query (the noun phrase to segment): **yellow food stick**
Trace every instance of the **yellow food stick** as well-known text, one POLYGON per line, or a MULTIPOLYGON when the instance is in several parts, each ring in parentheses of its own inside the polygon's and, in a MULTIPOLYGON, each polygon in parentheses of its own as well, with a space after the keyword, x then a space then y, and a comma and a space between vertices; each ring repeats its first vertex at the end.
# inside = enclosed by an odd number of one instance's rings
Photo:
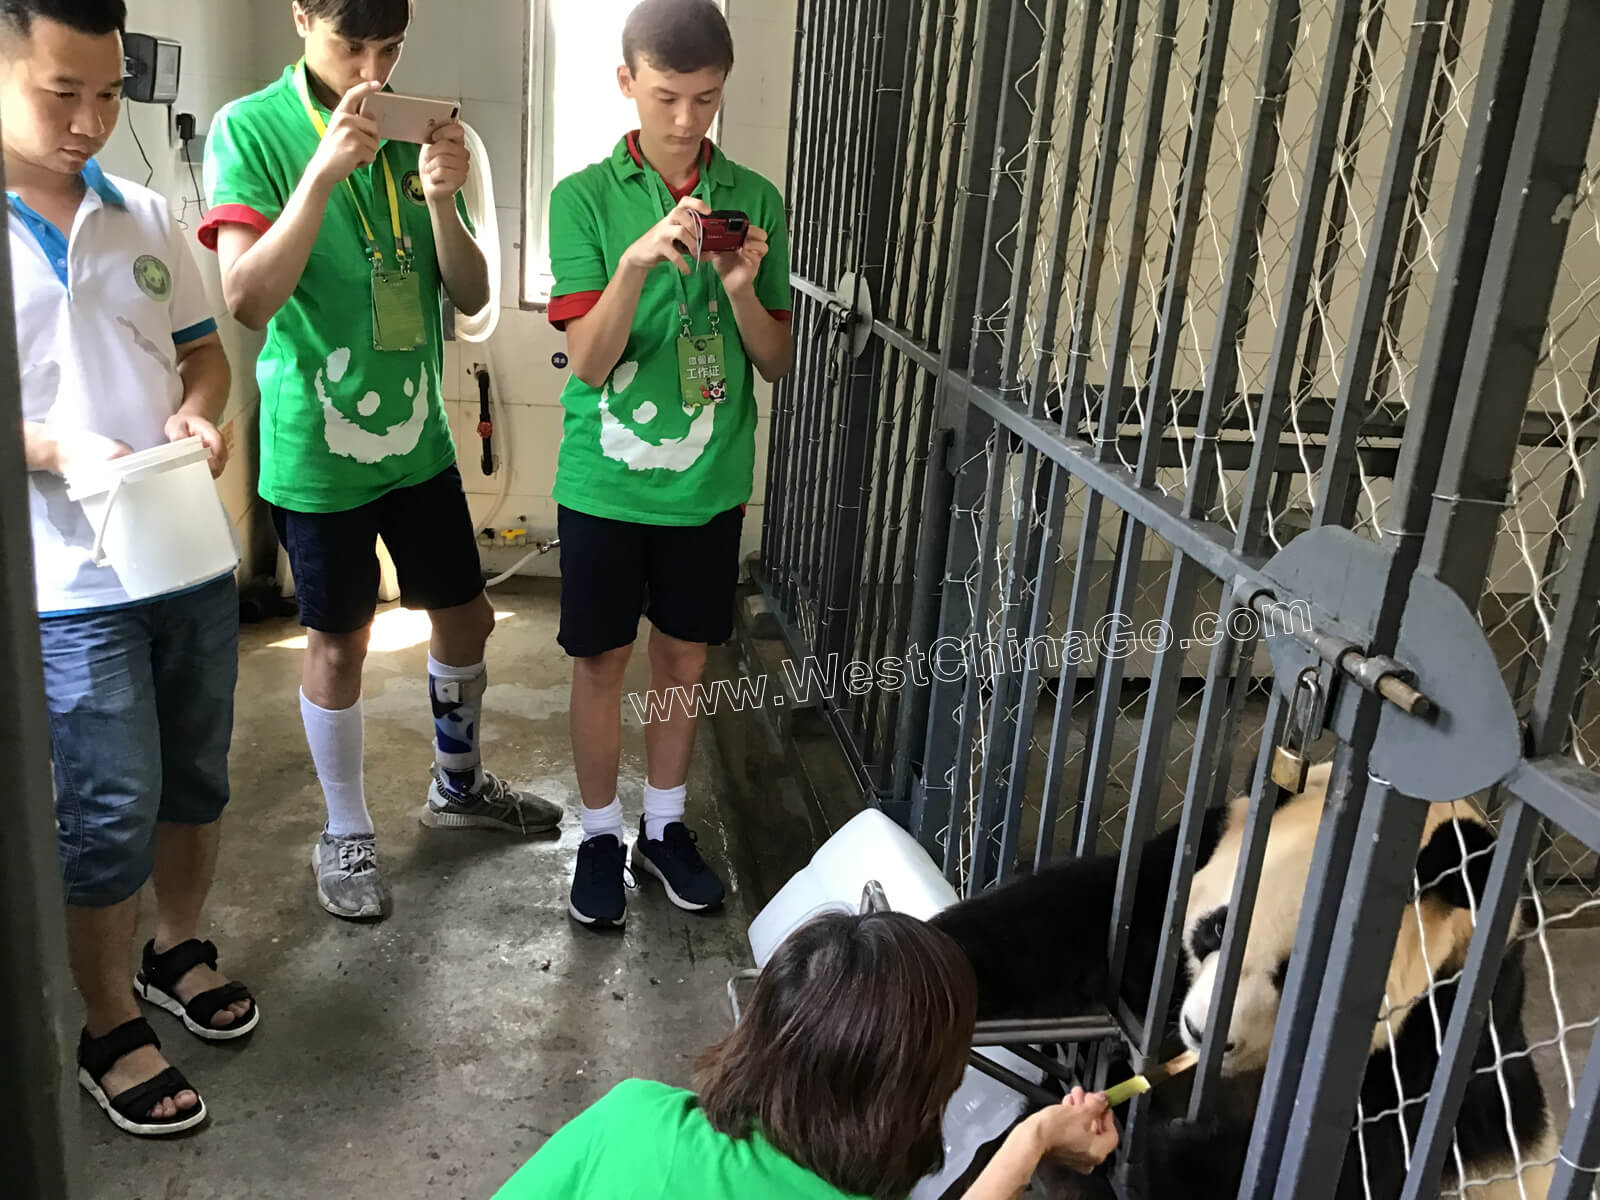
POLYGON ((1131 1078, 1106 1090, 1105 1095, 1109 1106, 1115 1107, 1133 1098, 1150 1090, 1151 1085, 1144 1075, 1136 1075, 1131 1078))
POLYGON ((1153 1086, 1192 1068, 1198 1062, 1198 1055, 1192 1051, 1186 1051, 1167 1062, 1150 1069, 1144 1074, 1136 1075, 1120 1084, 1106 1090, 1105 1095, 1109 1106, 1114 1107, 1150 1090, 1153 1086))

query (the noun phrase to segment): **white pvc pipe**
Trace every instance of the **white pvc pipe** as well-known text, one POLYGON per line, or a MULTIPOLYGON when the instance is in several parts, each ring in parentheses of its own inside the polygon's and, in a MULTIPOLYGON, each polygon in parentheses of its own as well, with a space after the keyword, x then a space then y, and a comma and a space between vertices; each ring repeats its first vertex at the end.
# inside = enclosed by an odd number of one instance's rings
POLYGON ((494 193, 492 167, 486 146, 474 128, 463 120, 462 125, 472 167, 463 190, 463 200, 475 232, 475 238, 486 259, 490 291, 489 303, 478 313, 469 315, 457 313, 455 331, 461 340, 482 345, 482 358, 490 377, 491 420, 500 439, 496 468, 499 484, 495 499, 487 512, 473 524, 475 535, 490 527, 503 510, 509 494, 512 455, 510 425, 505 415, 498 377, 489 340, 498 325, 501 308, 502 251, 494 193))
POLYGON ((490 294, 489 302, 483 310, 473 315, 457 314, 456 333, 465 340, 476 343, 486 342, 498 325, 501 301, 501 270, 502 256, 491 166, 486 146, 473 127, 461 122, 472 167, 463 190, 463 199, 475 231, 476 240, 487 260, 490 294))

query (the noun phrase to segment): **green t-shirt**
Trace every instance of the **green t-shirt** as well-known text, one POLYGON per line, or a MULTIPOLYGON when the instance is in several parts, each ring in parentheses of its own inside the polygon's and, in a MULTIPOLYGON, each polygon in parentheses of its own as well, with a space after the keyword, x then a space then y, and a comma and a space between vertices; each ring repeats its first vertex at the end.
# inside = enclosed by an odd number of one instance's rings
MULTIPOLYGON (((724 402, 691 409, 682 404, 677 349, 681 293, 671 264, 655 267, 645 282, 626 346, 608 381, 598 390, 573 375, 563 391, 564 423, 553 497, 559 504, 598 517, 662 525, 699 525, 750 499, 754 476, 756 410, 753 367, 742 346, 730 301, 713 266, 705 262, 684 279, 694 333, 709 332, 709 301, 716 299, 724 342, 727 395, 724 402)), ((571 302, 603 292, 625 251, 662 218, 673 202, 661 177, 636 156, 630 136, 622 139, 611 156, 559 182, 549 201, 553 322, 575 313, 571 302)), ((769 312, 786 314, 791 310, 788 245, 783 204, 776 188, 762 176, 735 163, 710 145, 692 193, 714 209, 739 209, 769 235, 769 249, 755 282, 756 297, 769 312)))
POLYGON ((732 1139, 713 1128, 690 1092, 653 1081, 625 1080, 562 1128, 494 1195, 497 1200, 854 1200, 776 1150, 758 1132, 745 1139, 732 1139))
MULTIPOLYGON (((410 235, 423 306, 426 343, 416 351, 374 351, 372 329, 372 277, 356 209, 345 186, 333 190, 304 274, 286 304, 271 319, 256 371, 261 397, 260 495, 269 502, 297 512, 334 512, 356 508, 392 490, 426 481, 455 462, 455 449, 441 397, 443 350, 441 280, 432 228, 418 173, 419 145, 392 141, 382 144, 398 188, 402 228, 410 235)), ((264 231, 279 217, 320 144, 290 67, 269 87, 227 104, 214 120, 207 142, 205 170, 210 211, 199 236, 214 250, 217 226, 236 221, 264 231)), ((395 264, 393 232, 383 166, 377 162, 350 178, 388 265, 395 264)), ((330 111, 313 99, 326 123, 330 111)))

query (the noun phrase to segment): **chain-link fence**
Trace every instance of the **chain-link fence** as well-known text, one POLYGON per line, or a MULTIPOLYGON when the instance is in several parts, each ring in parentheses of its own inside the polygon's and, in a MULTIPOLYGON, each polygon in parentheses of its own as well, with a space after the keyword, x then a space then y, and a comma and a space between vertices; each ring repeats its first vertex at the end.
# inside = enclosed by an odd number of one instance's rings
MULTIPOLYGON (((862 664, 877 686, 836 692, 825 707, 872 800, 903 821, 967 894, 1065 857, 1117 854, 1127 890, 1147 838, 1244 793, 1265 813, 1272 744, 1304 739, 1340 765, 1309 881, 1242 1195, 1313 1196, 1577 1196, 1593 1185, 1600 1057, 1591 1053, 1600 1009, 1600 689, 1600 569, 1593 561, 1600 510, 1600 179, 1595 87, 1580 49, 1600 15, 1574 0, 873 0, 854 6, 810 0, 802 4, 791 173, 800 369, 777 390, 760 576, 797 656, 862 664), (1366 765, 1429 686, 1448 686, 1477 655, 1497 667, 1511 704, 1476 736, 1461 696, 1428 695, 1431 727, 1467 763, 1512 745, 1448 800, 1471 806, 1494 836, 1445 949, 1427 918, 1437 882, 1373 855, 1369 823, 1394 846, 1422 833, 1422 808, 1366 765), (1548 1131, 1509 1130, 1504 1162, 1463 1145, 1456 1113, 1489 1082, 1511 1113, 1530 1067, 1549 1105, 1548 1131), (1392 657, 1417 644, 1422 574, 1441 580, 1478 618, 1483 641, 1403 664, 1392 657), (1357 1071, 1363 1010, 1390 1033, 1431 1044, 1439 1067, 1367 1092, 1357 1071), (1306 627, 1291 630, 1328 702, 1304 721, 1282 655, 1246 621, 1261 596, 1304 610, 1306 627), (1421 955, 1423 983, 1397 995, 1384 977, 1388 939, 1421 955), (1346 575, 1320 577, 1301 537, 1352 563, 1346 575), (1506 963, 1521 964, 1514 1037, 1504 1023, 1506 963)), ((1148 1057, 1166 1044, 1162 1003, 1137 1013, 1106 999, 1130 1050, 1148 1057)), ((1257 821, 1240 865, 1241 895, 1254 894, 1270 821, 1257 821)), ((1196 1104, 1216 1095, 1222 1051, 1207 1043, 1196 1104)), ((1173 871, 1168 921, 1182 914, 1191 866, 1173 871)), ((1237 972, 1249 918, 1223 951, 1237 972)))

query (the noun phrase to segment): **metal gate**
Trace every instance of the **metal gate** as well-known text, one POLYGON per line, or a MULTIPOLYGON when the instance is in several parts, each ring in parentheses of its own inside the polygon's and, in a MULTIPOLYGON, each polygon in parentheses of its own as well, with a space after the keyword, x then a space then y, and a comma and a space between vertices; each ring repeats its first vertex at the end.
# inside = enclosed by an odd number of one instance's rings
MULTIPOLYGON (((1533 898, 1531 990, 1547 1088, 1565 1130, 1550 1196, 1587 1195, 1600 1159, 1598 1016, 1568 998, 1596 970, 1551 948, 1600 912, 1600 698, 1592 694, 1600 623, 1600 126, 1600 2, 1571 0, 800 0, 789 181, 799 366, 775 397, 759 579, 870 799, 906 825, 969 893, 1058 855, 1121 848, 1115 974, 1122 971, 1132 879, 1147 835, 1176 820, 1192 848, 1203 809, 1248 789, 1252 812, 1231 912, 1252 908, 1272 795, 1269 766, 1302 671, 1317 676, 1334 766, 1243 1193, 1306 1200, 1332 1194, 1349 1131, 1402 1116, 1357 1111, 1360 1066, 1404 904, 1427 800, 1473 796, 1498 828, 1490 881, 1431 1089, 1405 1102, 1425 1109, 1405 1195, 1434 1196, 1518 896, 1533 898)), ((1171 969, 1145 1012, 1117 1014, 1137 1053, 1156 1051, 1171 969)), ((1246 921, 1229 921, 1223 978, 1237 979, 1246 921)), ((1217 1085, 1221 1049, 1206 1044, 1197 1107, 1217 1085)), ((1181 915, 1190 880, 1181 856, 1167 903, 1181 915)), ((1138 1106, 1123 1151, 1137 1154, 1138 1106)))

